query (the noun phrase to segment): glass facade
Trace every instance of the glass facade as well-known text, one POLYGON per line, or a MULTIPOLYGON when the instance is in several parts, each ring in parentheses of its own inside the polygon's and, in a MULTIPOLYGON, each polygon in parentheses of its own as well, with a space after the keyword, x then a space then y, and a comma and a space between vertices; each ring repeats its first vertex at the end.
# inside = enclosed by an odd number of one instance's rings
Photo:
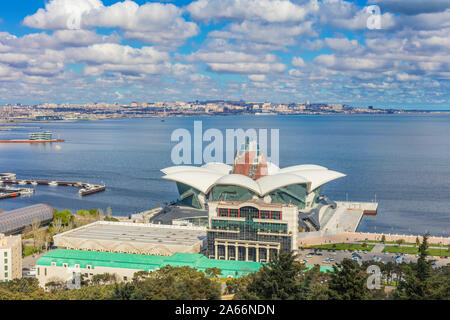
POLYGON ((269 193, 273 203, 283 203, 288 204, 290 203, 296 205, 300 209, 305 208, 306 197, 307 193, 306 186, 305 184, 296 184, 292 185, 277 189, 269 193))
POLYGON ((237 186, 227 185, 218 185, 213 188, 211 193, 212 201, 244 201, 252 199, 255 193, 245 188, 237 186))
POLYGON ((247 206, 239 209, 221 208, 217 209, 217 218, 211 216, 210 227, 207 234, 207 253, 209 257, 227 258, 232 260, 267 261, 271 254, 276 254, 281 251, 291 251, 292 236, 288 232, 288 224, 281 221, 282 215, 281 211, 260 210, 251 206, 247 206), (265 221, 259 221, 256 219, 268 219, 265 221), (224 241, 229 244, 223 245, 224 241))
POLYGON ((198 199, 198 195, 200 191, 192 187, 182 183, 177 182, 177 187, 180 195, 181 201, 184 205, 191 206, 195 208, 202 209, 202 205, 198 199))

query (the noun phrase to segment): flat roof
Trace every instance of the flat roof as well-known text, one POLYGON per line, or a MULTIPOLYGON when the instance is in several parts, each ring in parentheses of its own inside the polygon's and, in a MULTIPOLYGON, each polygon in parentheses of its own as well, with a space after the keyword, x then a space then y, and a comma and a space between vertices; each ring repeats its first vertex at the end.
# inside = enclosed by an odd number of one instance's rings
MULTIPOLYGON (((262 267, 263 263, 245 261, 223 260, 209 259, 202 254, 182 253, 176 253, 169 257, 165 256, 147 255, 120 253, 61 249, 56 249, 45 254, 37 261, 36 265, 41 266, 51 266, 53 262, 57 266, 62 267, 63 263, 67 263, 67 267, 73 267, 77 264, 82 268, 86 268, 89 264, 93 270, 96 267, 104 267, 133 269, 149 271, 169 265, 175 267, 187 266, 193 268, 204 271, 208 268, 216 267, 222 270, 222 277, 231 276, 235 276, 239 277, 257 271, 262 267)), ((327 267, 321 266, 320 271, 324 272, 333 271, 333 267, 327 267)), ((308 270, 314 266, 306 266, 308 270)))
POLYGON ((182 266, 186 266, 203 271, 209 268, 216 267, 222 270, 222 276, 240 276, 257 271, 261 268, 262 264, 257 262, 253 262, 209 259, 203 255, 199 254, 183 253, 176 253, 169 257, 165 256, 147 255, 107 252, 88 251, 78 250, 56 249, 45 254, 37 261, 36 265, 41 266, 50 266, 54 263, 61 268, 65 262, 68 267, 73 267, 77 264, 82 268, 86 268, 89 264, 93 270, 96 267, 104 267, 134 269, 149 271, 169 265, 175 267, 182 266))
POLYGON ((94 240, 102 240, 128 242, 138 242, 147 244, 184 245, 195 245, 206 238, 206 233, 205 229, 199 228, 193 228, 183 227, 175 228, 174 226, 131 223, 111 222, 113 223, 97 222, 54 236, 57 237, 65 237, 94 240))

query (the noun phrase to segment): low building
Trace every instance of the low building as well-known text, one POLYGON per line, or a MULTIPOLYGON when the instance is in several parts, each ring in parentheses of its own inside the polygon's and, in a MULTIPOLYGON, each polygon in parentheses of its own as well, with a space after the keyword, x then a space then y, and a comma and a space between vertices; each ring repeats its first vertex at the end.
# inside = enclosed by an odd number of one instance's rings
POLYGON ((60 248, 79 250, 88 250, 110 252, 126 253, 169 256, 175 253, 200 253, 206 241, 206 227, 197 227, 165 225, 99 221, 54 236, 54 244, 60 248))
POLYGON ((0 214, 0 233, 7 234, 13 234, 21 232, 26 227, 32 225, 35 220, 39 221, 41 225, 46 224, 52 221, 54 216, 54 209, 48 205, 42 204, 39 204, 31 206, 22 208, 14 210, 2 212, 0 214))
POLYGON ((130 281, 135 273, 139 271, 143 271, 152 272, 168 265, 175 267, 187 266, 202 271, 213 267, 221 269, 222 273, 219 277, 239 277, 256 271, 260 269, 262 264, 254 262, 216 260, 209 259, 200 254, 178 253, 168 257, 153 255, 144 255, 120 253, 91 251, 74 250, 56 249, 46 254, 39 259, 36 264, 37 270, 37 278, 43 288, 46 284, 53 281, 73 282, 74 278, 77 274, 82 276, 86 279, 92 278, 95 275, 107 273, 113 275, 120 281, 130 281))
POLYGON ((22 276, 22 245, 21 236, 5 236, 4 234, 0 234, 0 282, 7 281, 15 279, 20 279, 22 276))

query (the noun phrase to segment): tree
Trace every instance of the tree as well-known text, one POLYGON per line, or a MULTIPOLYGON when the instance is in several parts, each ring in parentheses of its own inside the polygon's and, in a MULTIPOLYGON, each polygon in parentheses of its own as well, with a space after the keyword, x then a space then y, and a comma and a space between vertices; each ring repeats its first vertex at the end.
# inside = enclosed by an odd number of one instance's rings
POLYGON ((39 229, 40 225, 40 221, 38 219, 34 219, 31 226, 32 233, 33 235, 33 239, 34 247, 36 247, 36 245, 39 229))
POLYGON ((272 257, 269 263, 263 265, 261 269, 252 277, 246 291, 242 293, 243 297, 241 298, 252 299, 271 299, 276 300, 299 299, 303 298, 300 278, 303 277, 304 266, 299 263, 296 256, 291 252, 282 252, 276 257, 272 257))
POLYGON ((381 242, 384 243, 386 242, 386 238, 384 234, 383 234, 381 238, 381 242))
POLYGON ((103 209, 99 209, 97 210, 98 212, 98 217, 100 221, 104 220, 105 216, 104 211, 103 209))
POLYGON ((328 286, 329 288, 329 294, 331 299, 340 300, 365 300, 369 298, 370 294, 369 290, 367 287, 367 281, 368 275, 362 267, 356 262, 349 259, 345 258, 341 263, 333 266, 333 271, 330 275, 331 279, 328 286))
POLYGON ((61 211, 55 210, 54 215, 54 221, 58 219, 60 220, 63 226, 66 226, 72 221, 73 217, 72 213, 71 211, 66 209, 61 211))
POLYGON ((63 223, 62 219, 58 218, 55 218, 52 223, 52 228, 53 234, 58 234, 62 231, 63 227, 63 223))
POLYGON ((218 268, 214 267, 213 268, 209 268, 205 269, 205 274, 209 276, 211 278, 216 278, 221 275, 222 275, 222 270, 218 268))
POLYGON ((106 217, 111 218, 112 218, 112 211, 111 207, 107 207, 106 212, 106 217))
POLYGON ((429 299, 432 295, 433 288, 431 278, 433 274, 433 270, 431 264, 431 262, 426 259, 428 244, 427 242, 429 235, 425 234, 419 248, 419 257, 416 263, 409 266, 405 266, 405 279, 400 281, 397 288, 393 293, 393 297, 396 299, 411 299, 415 300, 422 299, 429 299))
POLYGON ((420 241, 418 237, 417 236, 415 242, 417 247, 418 246, 420 245, 420 241))

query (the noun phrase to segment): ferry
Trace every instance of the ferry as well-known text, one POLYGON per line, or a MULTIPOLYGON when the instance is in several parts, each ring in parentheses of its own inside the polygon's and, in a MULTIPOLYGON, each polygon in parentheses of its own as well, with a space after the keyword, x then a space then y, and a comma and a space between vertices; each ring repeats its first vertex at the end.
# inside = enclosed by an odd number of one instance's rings
POLYGON ((54 139, 53 136, 52 132, 48 131, 43 131, 45 132, 31 133, 29 135, 29 139, 19 140, 13 140, 15 139, 7 140, 0 140, 0 143, 38 143, 59 142, 63 142, 66 140, 60 139, 54 139))
POLYGON ((43 131, 45 132, 31 133, 29 135, 29 140, 37 140, 39 141, 44 140, 48 140, 46 141, 52 140, 53 136, 52 132, 50 131, 43 131))

